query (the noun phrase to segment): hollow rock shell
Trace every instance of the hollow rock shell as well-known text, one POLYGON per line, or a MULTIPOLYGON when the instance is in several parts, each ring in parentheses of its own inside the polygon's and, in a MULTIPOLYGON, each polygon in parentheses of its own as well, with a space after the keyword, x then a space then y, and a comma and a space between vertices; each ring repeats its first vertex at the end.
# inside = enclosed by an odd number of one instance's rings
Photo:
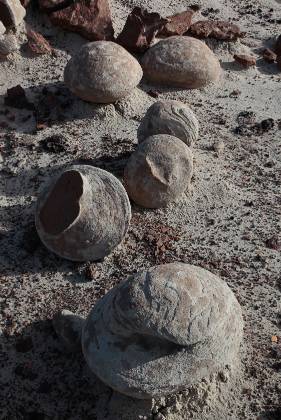
POLYGON ((217 371, 226 365, 231 365, 236 359, 242 337, 243 323, 240 305, 232 292, 225 282, 205 269, 182 263, 173 263, 154 267, 132 276, 126 281, 112 289, 94 306, 85 323, 82 335, 82 347, 84 356, 91 370, 103 381, 115 390, 130 396, 143 399, 157 397, 180 391, 217 371))
POLYGON ((195 115, 189 106, 179 101, 171 100, 165 101, 157 101, 147 110, 146 114, 141 123, 138 130, 138 139, 140 143, 150 136, 160 134, 168 134, 176 137, 180 139, 189 146, 190 146, 197 140, 199 132, 199 124, 195 115))
POLYGON ((43 191, 38 200, 35 222, 39 236, 46 247, 60 256, 75 261, 99 260, 109 254, 122 240, 128 228, 131 216, 131 209, 127 194, 120 181, 111 174, 101 169, 86 165, 78 165, 65 171, 43 191))
POLYGON ((83 100, 98 103, 108 103, 113 102, 128 95, 139 83, 143 74, 141 67, 136 59, 120 45, 110 41, 97 41, 84 45, 76 55, 70 59, 65 69, 64 76, 65 83, 72 92, 83 100))
POLYGON ((193 160, 192 153, 189 147, 179 139, 173 136, 167 135, 156 135, 149 137, 143 141, 129 159, 124 172, 125 187, 130 198, 136 203, 141 206, 149 208, 158 208, 167 206, 172 201, 178 197, 189 187, 193 171, 193 160))
POLYGON ((174 36, 160 41, 146 52, 141 62, 145 77, 150 83, 166 85, 172 87, 187 88, 200 88, 218 80, 221 74, 221 68, 218 59, 205 43, 197 39, 186 36, 174 36))

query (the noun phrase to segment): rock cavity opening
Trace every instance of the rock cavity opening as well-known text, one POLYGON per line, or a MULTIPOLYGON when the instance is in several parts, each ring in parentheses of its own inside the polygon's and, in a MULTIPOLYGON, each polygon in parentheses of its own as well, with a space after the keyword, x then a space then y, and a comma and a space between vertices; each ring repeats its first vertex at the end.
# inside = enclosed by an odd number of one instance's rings
POLYGON ((83 193, 83 180, 81 174, 77 171, 71 170, 62 174, 60 178, 57 181, 42 208, 39 217, 46 233, 53 235, 57 235, 61 233, 73 223, 79 214, 80 208, 79 201, 83 193))

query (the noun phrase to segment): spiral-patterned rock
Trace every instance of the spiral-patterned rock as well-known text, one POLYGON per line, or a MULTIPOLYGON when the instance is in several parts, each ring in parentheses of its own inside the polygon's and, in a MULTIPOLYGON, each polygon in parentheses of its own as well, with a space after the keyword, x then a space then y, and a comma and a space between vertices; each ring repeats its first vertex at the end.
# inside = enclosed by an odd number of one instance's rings
POLYGON ((77 165, 65 171, 43 191, 38 200, 35 222, 39 236, 47 248, 64 258, 76 261, 99 260, 109 254, 122 240, 128 228, 131 216, 130 203, 126 192, 120 181, 111 174, 101 169, 86 165, 77 165))
POLYGON ((242 336, 243 324, 241 309, 234 295, 225 282, 205 269, 182 263, 174 263, 157 266, 132 276, 126 281, 111 290, 98 302, 89 315, 83 328, 82 347, 85 358, 90 368, 98 377, 115 390, 133 397, 146 399, 177 392, 228 365, 235 361, 242 336))
POLYGON ((168 134, 176 137, 180 139, 189 146, 192 146, 194 142, 198 139, 199 129, 199 124, 195 115, 188 105, 176 100, 167 100, 165 101, 157 101, 148 109, 138 129, 138 139, 140 143, 146 139, 147 137, 159 134, 168 134))

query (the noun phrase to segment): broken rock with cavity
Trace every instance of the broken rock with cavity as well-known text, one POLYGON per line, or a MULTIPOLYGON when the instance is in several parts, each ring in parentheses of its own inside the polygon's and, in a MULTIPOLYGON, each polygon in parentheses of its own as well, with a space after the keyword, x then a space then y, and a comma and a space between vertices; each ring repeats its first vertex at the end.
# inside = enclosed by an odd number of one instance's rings
POLYGON ((19 0, 0 0, 0 20, 6 28, 18 26, 22 21, 26 15, 26 11, 19 0))
POLYGON ((78 0, 65 7, 51 13, 49 16, 52 23, 62 28, 79 34, 90 41, 107 40, 113 40, 114 36, 114 32, 112 24, 110 8, 108 0, 78 0))

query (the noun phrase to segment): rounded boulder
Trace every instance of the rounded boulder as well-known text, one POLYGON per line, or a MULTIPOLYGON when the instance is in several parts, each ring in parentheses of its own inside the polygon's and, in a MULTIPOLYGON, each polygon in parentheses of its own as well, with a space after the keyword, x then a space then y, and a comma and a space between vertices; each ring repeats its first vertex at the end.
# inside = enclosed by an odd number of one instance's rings
POLYGON ((143 74, 141 66, 136 59, 121 46, 111 41, 96 41, 83 46, 75 56, 70 59, 65 68, 64 77, 65 83, 72 92, 77 96, 86 101, 97 103, 109 103, 114 102, 128 95, 139 83, 143 74))

